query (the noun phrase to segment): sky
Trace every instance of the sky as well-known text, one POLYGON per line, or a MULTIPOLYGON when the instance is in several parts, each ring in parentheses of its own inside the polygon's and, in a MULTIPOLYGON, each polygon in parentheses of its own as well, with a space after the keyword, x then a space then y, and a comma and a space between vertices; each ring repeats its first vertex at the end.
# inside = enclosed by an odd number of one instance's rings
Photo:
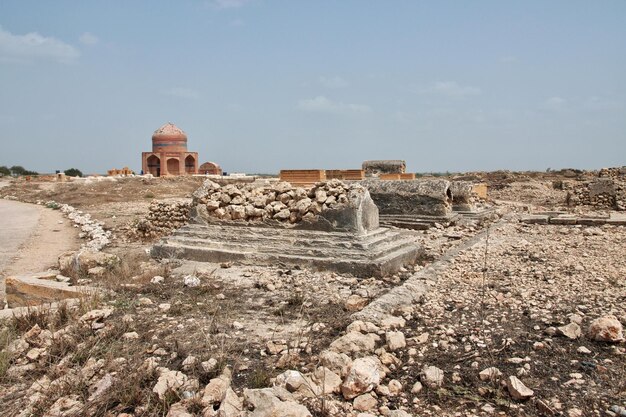
POLYGON ((199 153, 200 162, 215 161, 227 172, 276 173, 281 169, 358 169, 368 159, 405 159, 408 172, 453 172, 574 168, 587 169, 626 165, 626 0, 432 1, 406 0, 296 0, 62 1, 0 0, 0 165, 20 165, 43 173, 75 167, 86 173, 103 173, 112 168, 141 169, 141 151, 151 151, 151 133, 166 122, 173 122, 188 134, 188 149, 199 153))

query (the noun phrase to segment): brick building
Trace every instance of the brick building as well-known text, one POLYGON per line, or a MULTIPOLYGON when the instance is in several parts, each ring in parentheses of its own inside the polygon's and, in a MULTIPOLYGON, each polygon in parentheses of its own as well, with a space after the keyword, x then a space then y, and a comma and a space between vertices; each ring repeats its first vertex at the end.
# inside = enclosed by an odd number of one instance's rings
POLYGON ((197 152, 188 152, 187 147, 187 134, 172 123, 167 123, 156 130, 152 136, 152 152, 142 152, 142 169, 145 174, 151 174, 156 177, 163 176, 169 176, 192 175, 198 173, 198 156, 197 152))

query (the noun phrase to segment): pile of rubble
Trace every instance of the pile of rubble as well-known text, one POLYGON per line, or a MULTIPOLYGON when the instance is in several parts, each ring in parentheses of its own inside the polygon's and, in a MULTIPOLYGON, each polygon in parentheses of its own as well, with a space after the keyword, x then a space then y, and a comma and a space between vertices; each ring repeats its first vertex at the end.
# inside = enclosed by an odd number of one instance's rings
POLYGON ((150 204, 148 215, 144 218, 139 220, 131 229, 131 234, 144 238, 153 238, 163 236, 168 234, 182 226, 188 223, 189 217, 190 204, 186 202, 172 202, 154 201, 150 204))
POLYGON ((221 220, 236 220, 257 221, 273 219, 281 222, 294 224, 306 220, 313 220, 324 211, 341 209, 348 206, 352 198, 365 194, 366 190, 359 185, 355 184, 348 185, 335 179, 325 182, 320 182, 310 189, 295 187, 286 182, 280 182, 272 185, 260 187, 248 184, 242 185, 231 184, 223 186, 208 180, 193 194, 194 199, 192 204, 198 211, 207 212, 208 216, 221 220))
POLYGON ((626 166, 622 167, 620 167, 604 168, 600 169, 598 173, 598 177, 603 178, 626 178, 626 166))
POLYGON ((585 182, 580 186, 568 191, 567 198, 567 202, 569 206, 590 206, 601 209, 609 209, 622 211, 626 210, 626 182, 606 176, 590 182, 585 182))

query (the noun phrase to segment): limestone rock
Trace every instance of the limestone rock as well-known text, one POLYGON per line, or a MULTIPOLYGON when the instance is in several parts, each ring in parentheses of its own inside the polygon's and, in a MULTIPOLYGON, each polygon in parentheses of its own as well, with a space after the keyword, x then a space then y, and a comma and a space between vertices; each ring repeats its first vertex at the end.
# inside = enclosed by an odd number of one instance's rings
POLYGON ((211 379, 209 383, 205 387, 201 402, 204 406, 208 406, 221 403, 223 401, 227 391, 230 386, 232 376, 231 372, 228 368, 224 368, 224 370, 219 377, 211 379))
POLYGON ((498 368, 494 367, 490 367, 483 370, 479 373, 479 377, 481 381, 494 380, 498 379, 502 374, 502 373, 498 368))
POLYGON ((435 388, 439 387, 443 385, 444 376, 444 372, 440 369, 434 366, 424 366, 421 373, 421 381, 426 385, 431 388, 435 388))
POLYGON ((224 398, 219 408, 217 413, 218 417, 240 417, 243 409, 243 402, 241 398, 229 387, 226 391, 224 398))
POLYGON ((394 351, 406 347, 406 342, 405 337, 403 333, 399 331, 386 332, 386 337, 387 345, 390 351, 394 351))
POLYGON ((324 394, 332 393, 336 393, 340 392, 340 388, 342 381, 339 375, 328 368, 323 366, 316 368, 312 376, 313 381, 321 388, 321 393, 324 394))
POLYGON ((330 343, 330 349, 337 352, 348 353, 370 352, 374 350, 377 342, 380 338, 374 334, 363 334, 359 332, 350 332, 330 343))
POLYGON ((263 389, 244 389, 243 394, 243 406, 249 410, 246 415, 248 417, 275 417, 279 416, 290 417, 311 417, 311 414, 306 407, 293 401, 284 401, 279 398, 274 390, 269 388, 263 389))
POLYGON ((43 416, 44 417, 61 417, 78 415, 82 412, 83 404, 80 400, 80 396, 73 394, 66 397, 62 397, 57 400, 43 416))
POLYGON ((580 326, 576 323, 572 322, 567 325, 563 326, 557 328, 557 333, 570 339, 574 340, 580 337, 582 332, 580 326))
POLYGON ((590 338, 597 341, 608 342, 620 342, 624 340, 623 329, 622 325, 618 319, 614 316, 609 315, 598 318, 591 323, 588 333, 590 338))
POLYGON ((524 385, 521 380, 514 376, 510 376, 506 381, 508 391, 512 397, 516 400, 525 400, 530 398, 534 395, 534 391, 524 385))
POLYGON ((420 393, 422 391, 423 387, 421 382, 417 381, 417 383, 416 381, 411 389, 411 393, 416 394, 420 393))
POLYGON ((179 402, 172 405, 170 408, 166 417, 193 417, 193 415, 188 412, 187 409, 183 403, 179 402))
POLYGON ((341 387, 341 391, 345 399, 352 399, 359 395, 370 391, 380 384, 382 365, 376 356, 369 356, 368 357, 358 358, 353 362, 341 387))
POLYGON ((352 312, 358 311, 364 308, 368 303, 368 299, 365 298, 355 294, 353 294, 348 297, 345 303, 345 307, 347 311, 352 312))
POLYGON ((187 376, 181 372, 165 369, 158 378, 157 382, 153 388, 153 392, 161 399, 165 398, 165 394, 169 391, 175 391, 183 387, 188 381, 187 376))
POLYGON ((292 370, 287 370, 276 377, 276 385, 284 388, 291 393, 297 394, 297 397, 314 397, 321 394, 321 390, 310 378, 305 376, 298 371, 292 370))
POLYGON ((343 353, 340 353, 329 350, 324 350, 320 355, 321 364, 325 367, 329 369, 342 377, 346 376, 352 363, 352 361, 349 356, 343 353))
POLYGON ((374 409, 378 404, 377 400, 369 393, 368 393, 357 396, 354 400, 353 405, 354 409, 358 411, 368 411, 374 409))

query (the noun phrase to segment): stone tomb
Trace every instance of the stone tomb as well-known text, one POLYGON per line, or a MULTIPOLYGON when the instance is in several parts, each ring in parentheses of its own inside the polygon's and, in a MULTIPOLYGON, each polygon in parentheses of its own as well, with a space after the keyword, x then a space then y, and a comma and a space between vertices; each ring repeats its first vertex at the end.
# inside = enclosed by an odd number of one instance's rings
POLYGON ((357 184, 348 185, 336 180, 316 184, 312 189, 296 188, 285 182, 266 186, 243 185, 229 185, 222 187, 208 180, 195 192, 191 212, 191 222, 153 246, 152 255, 158 258, 171 258, 210 262, 234 261, 252 265, 274 265, 283 264, 309 267, 315 270, 329 270, 361 277, 381 277, 396 273, 403 265, 415 263, 419 249, 412 236, 404 231, 379 227, 378 209, 366 189, 357 184))
POLYGON ((451 182, 443 179, 427 180, 410 180, 402 181, 375 179, 370 179, 360 183, 368 189, 372 198, 380 211, 380 220, 382 225, 411 229, 422 230, 430 228, 436 223, 446 226, 457 222, 464 218, 479 220, 491 216, 492 210, 482 209, 478 210, 475 204, 472 183, 463 181, 451 182))

